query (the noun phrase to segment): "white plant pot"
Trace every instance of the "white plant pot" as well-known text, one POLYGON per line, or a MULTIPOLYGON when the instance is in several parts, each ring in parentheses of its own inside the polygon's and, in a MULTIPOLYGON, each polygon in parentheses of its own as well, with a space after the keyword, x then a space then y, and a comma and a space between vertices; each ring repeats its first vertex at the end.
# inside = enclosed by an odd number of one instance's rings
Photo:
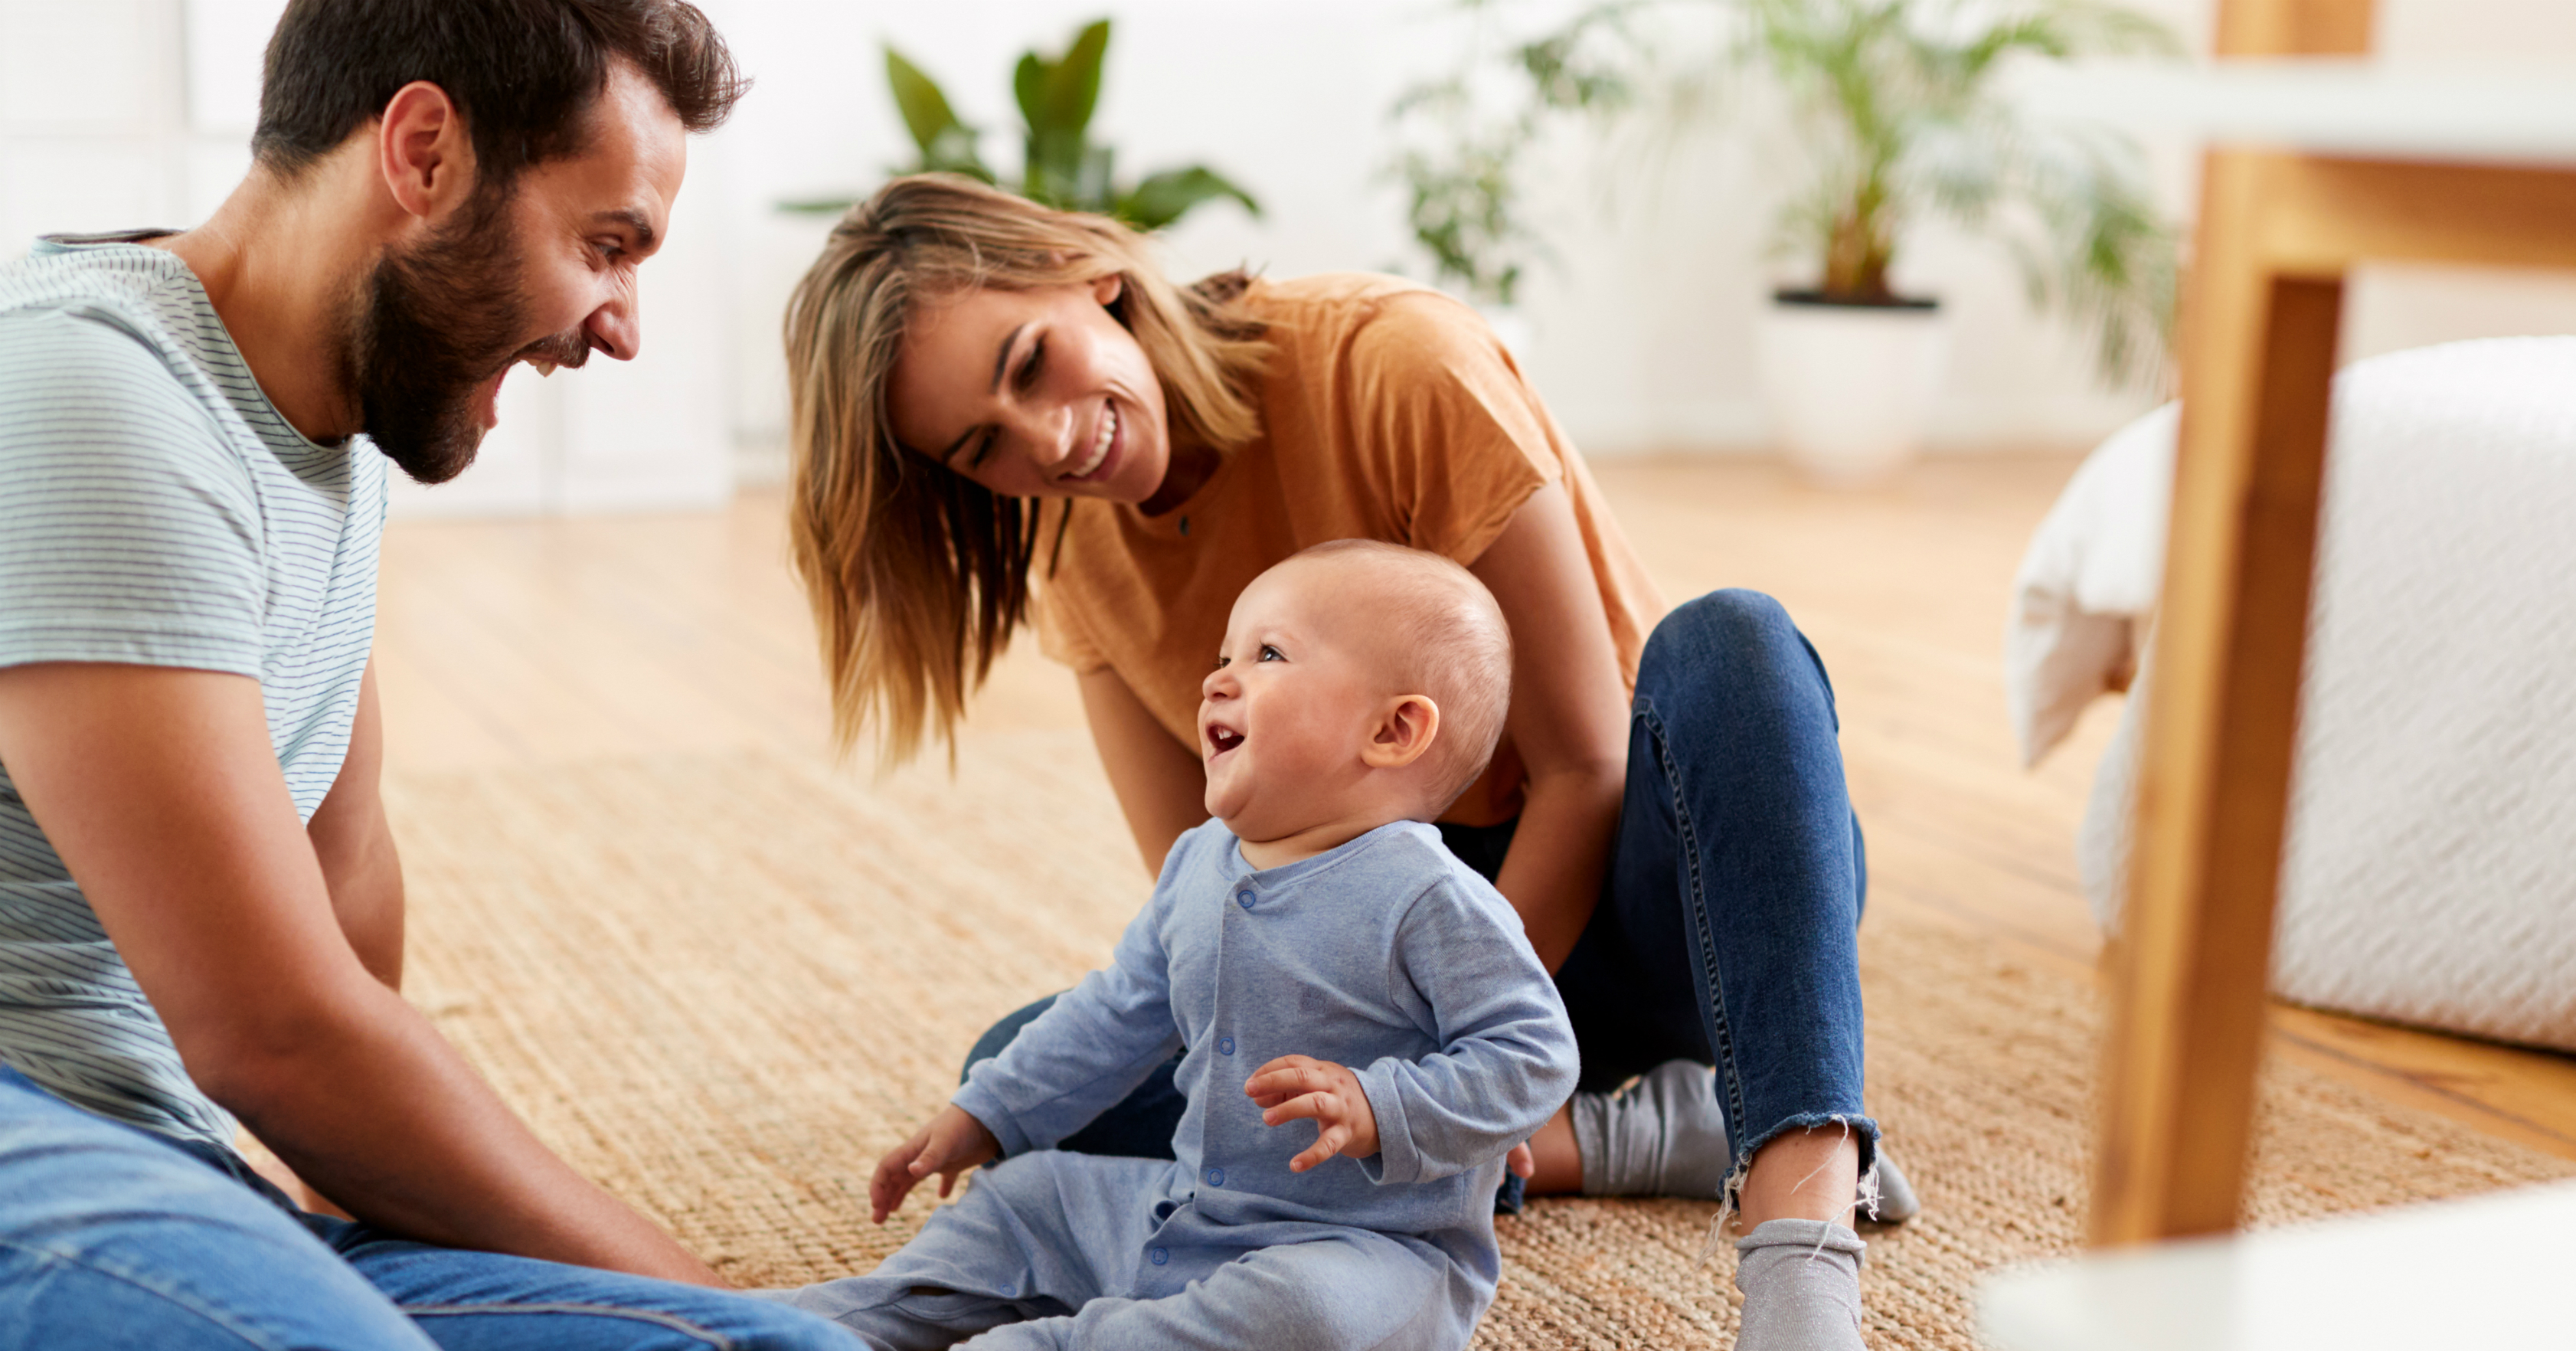
POLYGON ((1921 448, 1932 409, 1946 373, 1949 334, 1946 316, 1931 302, 1894 305, 1850 305, 1794 300, 1785 292, 1766 313, 1757 336, 1763 394, 1775 435, 1795 467, 1812 481, 1837 486, 1861 486, 1882 480, 1911 462, 1921 448))

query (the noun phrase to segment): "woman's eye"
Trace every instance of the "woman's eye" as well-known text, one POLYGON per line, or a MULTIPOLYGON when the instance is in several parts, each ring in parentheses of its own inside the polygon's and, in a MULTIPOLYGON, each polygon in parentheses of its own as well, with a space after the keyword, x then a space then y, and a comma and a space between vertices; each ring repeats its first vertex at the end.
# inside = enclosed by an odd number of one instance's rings
POLYGON ((1042 337, 1033 341, 1029 355, 1022 363, 1016 375, 1015 386, 1024 391, 1035 384, 1043 364, 1045 351, 1045 341, 1042 337))
POLYGON ((1273 646, 1264 644, 1260 649, 1258 660, 1266 662, 1271 661, 1285 661, 1285 656, 1273 646))

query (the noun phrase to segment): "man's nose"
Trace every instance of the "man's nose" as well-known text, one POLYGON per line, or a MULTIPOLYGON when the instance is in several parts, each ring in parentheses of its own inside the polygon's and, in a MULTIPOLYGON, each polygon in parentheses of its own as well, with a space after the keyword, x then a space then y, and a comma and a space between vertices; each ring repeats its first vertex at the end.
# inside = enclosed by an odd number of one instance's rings
POLYGON ((641 330, 639 301, 631 292, 624 292, 594 310, 584 323, 584 330, 593 348, 616 360, 631 361, 640 353, 641 330))

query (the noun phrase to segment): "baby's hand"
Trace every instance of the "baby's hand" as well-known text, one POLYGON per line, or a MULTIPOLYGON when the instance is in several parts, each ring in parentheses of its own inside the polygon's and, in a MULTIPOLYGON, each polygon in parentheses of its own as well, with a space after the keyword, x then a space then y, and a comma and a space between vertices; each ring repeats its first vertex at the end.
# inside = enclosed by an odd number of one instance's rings
POLYGON ((972 1115, 950 1103, 910 1139, 881 1159, 871 1179, 870 1194, 874 1223, 883 1223, 920 1180, 935 1172, 940 1175, 939 1198, 948 1197, 958 1175, 999 1155, 999 1143, 987 1128, 972 1115))
POLYGON ((1300 1055, 1281 1056, 1262 1066, 1246 1083, 1245 1092, 1262 1108, 1265 1125, 1276 1126, 1297 1118, 1314 1118, 1320 1130, 1316 1143, 1290 1162, 1291 1172, 1305 1172, 1339 1153, 1363 1159, 1379 1152, 1377 1126, 1365 1092, 1355 1074, 1345 1066, 1300 1055))

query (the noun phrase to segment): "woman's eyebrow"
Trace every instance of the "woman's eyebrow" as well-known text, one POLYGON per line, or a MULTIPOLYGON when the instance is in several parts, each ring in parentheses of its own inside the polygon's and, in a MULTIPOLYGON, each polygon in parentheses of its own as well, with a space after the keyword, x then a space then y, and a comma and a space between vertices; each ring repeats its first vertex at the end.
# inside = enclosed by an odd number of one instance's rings
POLYGON ((1003 381, 1009 356, 1016 345, 1018 337, 1029 326, 1024 323, 1006 335, 996 354, 991 385, 992 392, 998 393, 1003 381))

